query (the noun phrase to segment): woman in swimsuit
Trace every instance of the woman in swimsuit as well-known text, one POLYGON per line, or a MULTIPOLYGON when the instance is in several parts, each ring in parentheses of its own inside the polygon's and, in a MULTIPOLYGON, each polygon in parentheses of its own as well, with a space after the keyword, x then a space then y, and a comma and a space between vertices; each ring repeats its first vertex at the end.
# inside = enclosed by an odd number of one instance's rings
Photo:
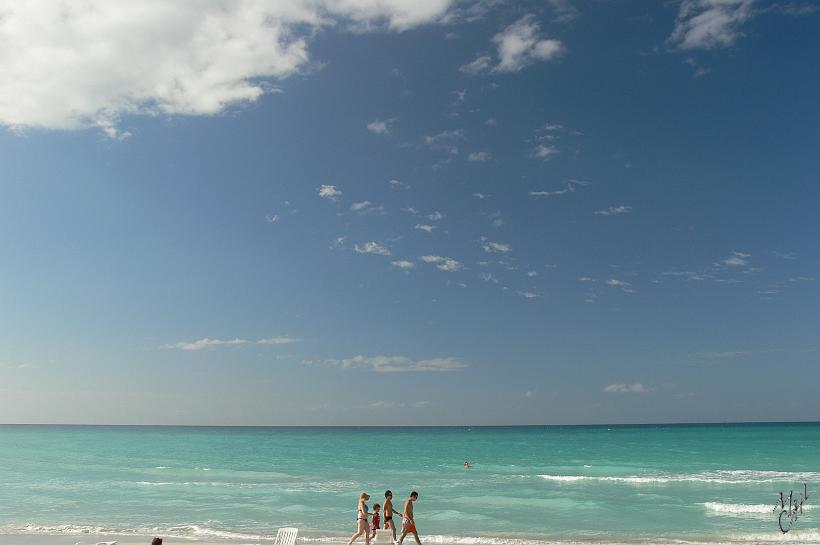
POLYGON ((357 518, 357 531, 350 539, 347 545, 352 545, 354 541, 358 539, 361 535, 365 534, 365 545, 370 545, 370 534, 368 522, 368 516, 373 515, 368 510, 366 502, 370 497, 367 493, 362 492, 358 501, 357 518))

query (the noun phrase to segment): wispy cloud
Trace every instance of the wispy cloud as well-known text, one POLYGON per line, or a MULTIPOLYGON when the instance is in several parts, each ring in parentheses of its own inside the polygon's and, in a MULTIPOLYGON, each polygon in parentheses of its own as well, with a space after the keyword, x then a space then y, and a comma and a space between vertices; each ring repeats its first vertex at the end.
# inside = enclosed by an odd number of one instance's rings
POLYGON ((342 195, 342 191, 338 189, 335 185, 322 185, 318 190, 318 195, 322 198, 330 200, 335 201, 342 195))
POLYGON ((279 215, 275 214, 269 214, 265 216, 265 221, 268 223, 277 223, 280 219, 279 215))
POLYGON ((530 191, 528 195, 539 197, 548 197, 559 196, 575 192, 577 187, 590 185, 590 182, 578 180, 566 180, 564 189, 549 191, 542 190, 536 191, 530 191))
POLYGON ((379 214, 384 213, 384 207, 380 205, 376 205, 368 200, 359 202, 355 202, 351 205, 350 210, 357 213, 361 215, 372 214, 379 214))
POLYGON ((268 345, 282 345, 301 341, 300 339, 289 337, 271 337, 273 338, 261 339, 254 341, 239 338, 229 339, 219 339, 203 338, 198 340, 187 342, 181 342, 164 345, 160 348, 171 349, 175 349, 187 351, 196 351, 224 346, 234 346, 251 344, 268 345))
POLYGON ((623 383, 616 383, 608 385, 603 388, 604 392, 612 393, 631 394, 639 394, 651 392, 652 389, 640 383, 627 384, 623 383))
POLYGON ((464 139, 464 129, 453 129, 451 130, 446 130, 433 135, 426 135, 423 140, 426 145, 432 149, 441 150, 454 155, 459 153, 459 149, 457 143, 464 139))
POLYGON ((423 224, 416 224, 415 227, 416 230, 420 230, 425 232, 430 233, 435 229, 435 225, 423 224))
POLYGON ((488 253, 506 253, 511 251, 511 245, 504 243, 500 243, 489 241, 484 238, 482 245, 483 250, 488 253))
POLYGON ((437 358, 422 360, 415 360, 402 356, 370 356, 358 355, 350 358, 334 360, 325 360, 328 364, 336 365, 344 369, 364 369, 380 373, 433 372, 450 372, 465 368, 468 365, 459 358, 453 357, 437 358))
POLYGON ((731 256, 726 258, 721 262, 725 265, 736 267, 743 267, 748 266, 748 259, 752 255, 746 253, 734 251, 731 256))
POLYGON ((394 119, 382 120, 377 119, 367 124, 367 130, 375 134, 389 134, 392 129, 392 125, 395 121, 395 117, 394 119))
POLYGON ((436 264, 437 269, 448 272, 454 272, 463 268, 463 265, 457 260, 447 257, 434 255, 426 255, 419 258, 426 263, 436 264))
POLYGON ((521 296, 527 299, 535 299, 540 297, 540 295, 534 292, 530 291, 517 291, 516 293, 521 296))
POLYGON ((554 60, 560 57, 566 50, 560 40, 543 38, 540 34, 540 28, 534 15, 529 14, 523 17, 494 36, 492 41, 497 48, 497 63, 488 55, 479 55, 476 59, 458 68, 463 73, 469 75, 477 75, 485 73, 506 73, 517 72, 527 66, 537 62, 554 60))
POLYGON ((593 212, 597 215, 609 216, 629 213, 633 210, 631 206, 619 205, 621 206, 611 206, 605 209, 600 210, 593 212))
POLYGON ((483 193, 477 192, 478 193, 473 193, 473 197, 483 200, 491 197, 491 195, 483 193))
POLYGON ((445 217, 443 213, 439 211, 434 211, 434 212, 428 215, 427 218, 432 221, 439 221, 445 217))
POLYGON ((411 269, 415 267, 415 263, 405 260, 396 260, 398 261, 393 261, 392 260, 391 265, 400 269, 405 269, 403 270, 411 269))
POLYGON ((563 23, 568 23, 576 19, 580 14, 579 10, 576 8, 570 0, 548 0, 548 3, 552 8, 556 16, 555 21, 563 23))
POLYGON ((354 244, 354 252, 362 254, 372 254, 376 255, 387 256, 392 255, 389 249, 375 241, 372 241, 361 244, 354 244))
POLYGON ((393 189, 402 190, 410 189, 411 188, 410 184, 394 179, 388 181, 388 183, 393 189))
POLYGON ((616 279, 608 279, 605 283, 610 286, 619 287, 629 286, 632 285, 628 282, 622 280, 616 279))
POLYGON ((475 162, 485 162, 491 160, 491 156, 488 152, 482 151, 477 152, 473 152, 468 155, 468 161, 475 162))
POLYGON ((553 145, 541 143, 537 145, 532 149, 530 153, 530 157, 547 161, 551 159, 556 155, 560 153, 557 147, 553 145))
POLYGON ((738 39, 744 35, 741 29, 742 25, 755 15, 753 8, 753 0, 684 0, 680 5, 673 33, 669 38, 669 42, 683 50, 705 49, 705 50, 731 46, 738 39))
POLYGON ((299 339, 288 337, 272 337, 270 338, 257 340, 255 344, 266 345, 284 345, 302 341, 299 339))

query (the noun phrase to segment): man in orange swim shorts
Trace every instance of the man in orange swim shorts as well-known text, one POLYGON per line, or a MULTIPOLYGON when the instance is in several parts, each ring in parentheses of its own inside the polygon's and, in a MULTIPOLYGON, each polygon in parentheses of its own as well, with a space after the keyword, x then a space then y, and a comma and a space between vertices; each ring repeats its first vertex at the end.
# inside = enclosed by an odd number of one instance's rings
POLYGON ((404 539, 408 533, 412 533, 417 544, 422 545, 418 535, 414 520, 413 504, 418 498, 418 492, 412 491, 404 506, 404 510, 401 535, 398 541, 399 545, 402 545, 404 539))

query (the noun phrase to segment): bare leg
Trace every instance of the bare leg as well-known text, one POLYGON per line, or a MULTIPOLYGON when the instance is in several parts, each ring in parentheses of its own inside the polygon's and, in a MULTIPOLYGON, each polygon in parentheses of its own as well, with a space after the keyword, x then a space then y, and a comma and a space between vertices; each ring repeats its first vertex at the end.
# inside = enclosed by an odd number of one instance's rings
POLYGON ((351 537, 347 545, 352 545, 354 541, 355 541, 364 533, 366 537, 366 544, 364 545, 369 545, 369 529, 366 521, 358 520, 358 529, 356 533, 351 537))
POLYGON ((419 537, 416 531, 411 532, 413 533, 415 540, 417 544, 418 545, 422 545, 420 541, 419 537))
POLYGON ((386 528, 390 528, 392 532, 392 539, 394 543, 396 540, 396 529, 394 521, 391 519, 391 520, 386 522, 386 528))

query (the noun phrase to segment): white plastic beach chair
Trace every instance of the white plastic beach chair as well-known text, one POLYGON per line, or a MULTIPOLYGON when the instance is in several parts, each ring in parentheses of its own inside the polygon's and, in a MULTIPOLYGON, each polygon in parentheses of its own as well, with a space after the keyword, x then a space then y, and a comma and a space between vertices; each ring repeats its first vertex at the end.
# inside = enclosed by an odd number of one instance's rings
POLYGON ((375 544, 380 545, 386 544, 391 545, 393 544, 392 537, 392 531, 389 529, 377 529, 375 532, 375 539, 370 542, 375 544))
POLYGON ((297 537, 298 529, 296 528, 279 528, 275 540, 274 545, 294 545, 297 537))

